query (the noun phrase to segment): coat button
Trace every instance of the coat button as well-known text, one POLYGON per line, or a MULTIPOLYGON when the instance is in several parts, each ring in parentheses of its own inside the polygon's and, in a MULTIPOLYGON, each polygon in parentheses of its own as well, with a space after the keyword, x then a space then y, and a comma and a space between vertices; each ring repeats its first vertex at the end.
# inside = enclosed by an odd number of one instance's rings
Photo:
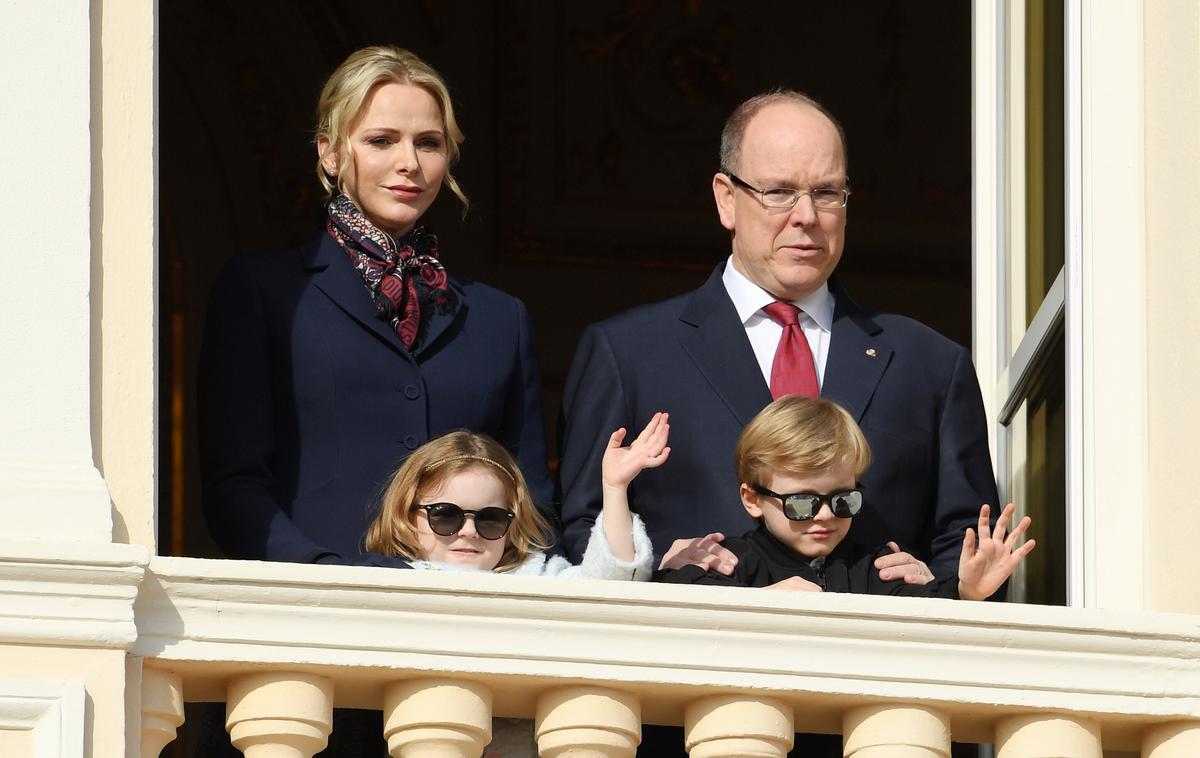
POLYGON ((406 398, 413 400, 417 399, 420 395, 420 388, 413 384, 409 384, 404 387, 403 392, 406 398))
POLYGON ((411 435, 411 434, 404 437, 403 442, 404 446, 409 450, 413 450, 417 448, 419 444, 419 440, 416 435, 411 435))

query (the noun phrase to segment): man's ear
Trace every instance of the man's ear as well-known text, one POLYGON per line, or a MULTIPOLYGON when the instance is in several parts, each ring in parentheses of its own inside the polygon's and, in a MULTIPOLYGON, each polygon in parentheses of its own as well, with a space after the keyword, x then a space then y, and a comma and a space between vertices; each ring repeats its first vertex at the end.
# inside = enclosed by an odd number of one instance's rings
POLYGON ((755 519, 761 519, 764 513, 758 503, 758 495, 748 483, 741 483, 739 489, 739 493, 743 506, 749 515, 755 519))
POLYGON ((329 139, 327 135, 318 135, 316 138, 316 146, 321 162, 323 168, 328 175, 332 177, 338 177, 339 161, 337 150, 332 148, 329 139))
POLYGON ((721 172, 717 172, 713 177, 712 188, 721 224, 729 231, 734 231, 734 187, 728 176, 721 172))

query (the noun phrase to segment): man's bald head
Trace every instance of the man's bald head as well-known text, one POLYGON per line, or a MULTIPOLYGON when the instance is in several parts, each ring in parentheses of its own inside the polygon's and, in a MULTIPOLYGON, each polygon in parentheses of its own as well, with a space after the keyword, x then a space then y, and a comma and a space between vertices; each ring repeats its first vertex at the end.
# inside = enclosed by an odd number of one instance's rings
POLYGON ((778 103, 793 103, 811 107, 830 121, 836 130, 841 141, 843 160, 848 162, 847 145, 844 129, 837 120, 824 106, 804 93, 789 89, 779 89, 754 96, 740 104, 731 114, 726 121, 721 135, 720 154, 720 166, 736 173, 740 170, 740 164, 742 141, 746 128, 750 122, 764 107, 778 103))

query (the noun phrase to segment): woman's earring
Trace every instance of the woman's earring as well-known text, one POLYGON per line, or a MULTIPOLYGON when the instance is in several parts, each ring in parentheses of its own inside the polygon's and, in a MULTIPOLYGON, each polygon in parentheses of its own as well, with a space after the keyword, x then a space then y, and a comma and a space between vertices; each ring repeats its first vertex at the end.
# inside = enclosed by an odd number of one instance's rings
POLYGON ((331 149, 327 148, 326 152, 322 160, 322 167, 328 177, 335 178, 338 176, 338 162, 336 153, 331 149))

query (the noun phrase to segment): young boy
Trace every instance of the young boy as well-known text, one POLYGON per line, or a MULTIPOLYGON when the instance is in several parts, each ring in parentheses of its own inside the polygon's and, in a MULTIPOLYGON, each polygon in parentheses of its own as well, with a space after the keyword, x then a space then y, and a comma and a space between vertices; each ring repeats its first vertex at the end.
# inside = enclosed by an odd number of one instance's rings
POLYGON ((992 531, 989 522, 989 505, 981 506, 977 530, 966 530, 957 577, 921 585, 881 580, 873 560, 892 551, 887 547, 865 548, 845 540, 854 516, 870 504, 858 481, 871 460, 868 444, 852 417, 836 403, 818 398, 786 396, 768 405, 745 428, 734 451, 742 505, 760 525, 740 538, 728 538, 723 544, 739 558, 731 577, 693 566, 665 572, 658 579, 665 582, 760 587, 791 590, 944 597, 984 600, 995 592, 1036 544, 1031 539, 1012 549, 1032 522, 1027 516, 1005 537, 1014 511, 1009 503, 992 531))

